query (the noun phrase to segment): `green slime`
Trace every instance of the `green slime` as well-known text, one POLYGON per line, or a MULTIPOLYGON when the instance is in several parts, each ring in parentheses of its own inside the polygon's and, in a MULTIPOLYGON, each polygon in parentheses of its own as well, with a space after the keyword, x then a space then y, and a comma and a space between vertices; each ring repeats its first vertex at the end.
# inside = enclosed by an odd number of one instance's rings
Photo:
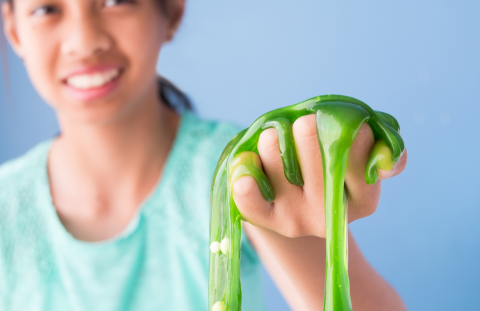
POLYGON ((213 178, 211 199, 210 234, 211 251, 210 256, 209 287, 209 310, 218 311, 240 311, 242 298, 240 276, 241 224, 242 217, 234 201, 232 188, 234 181, 243 176, 251 176, 255 179, 264 198, 271 203, 275 200, 275 193, 261 168, 257 146, 261 132, 269 128, 275 128, 278 134, 279 146, 286 178, 292 184, 299 186, 304 184, 298 159, 291 125, 300 117, 311 114, 316 114, 317 133, 323 161, 325 222, 326 228, 326 264, 324 306, 324 311, 352 311, 348 273, 347 200, 348 194, 344 184, 346 167, 350 148, 362 124, 366 121, 374 133, 375 144, 370 154, 365 173, 366 184, 374 184, 378 178, 377 169, 391 170, 404 152, 404 144, 400 134, 400 127, 395 118, 386 113, 372 110, 368 105, 354 98, 338 95, 325 95, 312 98, 294 105, 274 110, 261 116, 248 128, 236 135, 226 147, 221 156, 213 178))

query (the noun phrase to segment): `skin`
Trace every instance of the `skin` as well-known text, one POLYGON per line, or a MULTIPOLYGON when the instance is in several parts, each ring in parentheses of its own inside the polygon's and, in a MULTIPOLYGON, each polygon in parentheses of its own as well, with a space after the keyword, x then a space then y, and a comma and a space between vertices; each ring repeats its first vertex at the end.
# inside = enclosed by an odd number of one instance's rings
MULTIPOLYGON (((319 171, 313 171, 309 161, 305 162, 297 155, 292 124, 299 117, 315 113, 317 129, 313 131, 311 136, 315 138, 320 146, 323 172, 330 172, 322 177, 326 184, 318 184, 316 189, 324 189, 325 219, 308 219, 312 230, 324 230, 316 233, 326 237, 327 261, 325 295, 325 310, 351 310, 348 275, 345 262, 347 249, 343 188, 348 151, 365 121, 371 126, 363 129, 374 129, 375 145, 370 147, 370 154, 363 166, 365 170, 363 177, 366 184, 375 184, 377 180, 377 169, 382 168, 392 169, 394 164, 400 159, 404 149, 403 141, 397 132, 399 131, 398 123, 389 115, 374 111, 365 104, 353 98, 339 95, 326 95, 312 98, 298 104, 270 111, 257 119, 250 127, 233 138, 223 152, 216 170, 212 187, 212 197, 210 227, 210 234, 212 245, 221 241, 224 246, 220 253, 211 249, 210 260, 210 286, 209 297, 210 305, 224 304, 227 310, 240 310, 240 215, 237 209, 234 189, 233 194, 230 188, 233 182, 242 176, 252 176, 258 186, 266 204, 264 210, 255 206, 255 212, 263 213, 261 219, 285 221, 293 214, 303 215, 306 209, 311 208, 311 217, 319 208, 315 206, 308 207, 302 202, 291 204, 282 209, 275 206, 275 194, 269 181, 263 172, 260 157, 256 154, 261 133, 267 128, 275 127, 279 143, 275 145, 281 155, 280 166, 284 168, 284 174, 272 177, 272 182, 283 180, 298 187, 310 187, 308 180, 304 181, 302 175, 313 174, 316 179, 319 171), (318 227, 318 221, 323 221, 327 226, 318 227)), ((298 230, 298 218, 293 222, 286 222, 279 228, 285 232, 292 229, 298 230)), ((243 213, 242 216, 252 223, 256 220, 243 213)), ((270 228, 268 222, 260 225, 270 228)))
POLYGON ((20 0, 15 2, 14 12, 5 2, 2 7, 7 38, 16 52, 23 60, 29 76, 35 87, 45 100, 56 111, 62 134, 54 143, 48 158, 48 168, 52 198, 58 214, 65 227, 73 236, 86 241, 99 241, 113 236, 125 228, 138 206, 154 187, 158 180, 175 135, 179 117, 159 102, 155 70, 160 47, 171 38, 179 22, 183 9, 183 2, 179 1, 172 4, 170 18, 166 18, 154 1, 145 0, 105 7, 102 1, 91 0, 71 1, 55 1, 53 8, 59 12, 40 15, 37 7, 51 3, 39 0, 20 0), (83 67, 105 64, 119 66, 123 70, 119 86, 106 96, 95 100, 80 101, 66 93, 62 79, 71 72, 83 67), (37 15, 31 14, 37 9, 37 15))
MULTIPOLYGON (((162 12, 153 0, 124 1, 106 7, 103 0, 56 0, 49 2, 60 10, 48 15, 31 14, 35 9, 47 3, 43 0, 17 0, 13 11, 7 3, 2 4, 4 31, 13 49, 23 60, 29 76, 38 92, 56 111, 62 134, 56 139, 48 156, 48 169, 52 198, 59 217, 66 229, 76 238, 87 241, 101 241, 119 234, 130 221, 136 209, 152 190, 159 178, 176 133, 179 117, 159 101, 155 69, 161 46, 172 38, 180 22, 184 7, 184 0, 171 0, 167 12, 162 12), (81 101, 72 97, 64 88, 63 77, 80 67, 107 63, 123 68, 119 86, 108 95, 95 100, 81 101)), ((323 294, 325 271, 323 188, 321 156, 315 131, 315 119, 308 115, 298 119, 292 127, 300 161, 312 169, 304 172, 304 187, 293 186, 285 179, 278 149, 278 140, 274 129, 263 131, 258 144, 258 149, 263 168, 277 196, 272 204, 264 200, 254 180, 250 177, 242 177, 234 183, 234 198, 241 214, 253 224, 244 223, 246 233, 287 301, 294 310, 320 310, 323 306, 323 294)), ((373 269, 363 257, 354 240, 350 239, 349 250, 351 293, 354 310, 405 310, 402 301, 395 292, 373 269)), ((378 206, 381 184, 367 185, 364 178, 366 162, 373 144, 373 136, 368 126, 362 126, 352 146, 346 172, 346 186, 350 192, 348 218, 352 221, 372 214, 378 206)), ((406 162, 406 151, 392 171, 380 173, 380 180, 392 177, 404 169, 406 162)))

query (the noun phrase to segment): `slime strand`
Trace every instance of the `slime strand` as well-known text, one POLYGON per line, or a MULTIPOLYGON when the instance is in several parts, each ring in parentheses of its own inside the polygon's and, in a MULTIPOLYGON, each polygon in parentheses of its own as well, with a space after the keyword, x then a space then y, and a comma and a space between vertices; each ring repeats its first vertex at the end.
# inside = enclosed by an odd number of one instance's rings
POLYGON ((368 105, 354 98, 338 95, 326 95, 316 97, 291 106, 270 111, 259 118, 247 129, 237 134, 226 147, 217 165, 212 184, 210 222, 209 311, 240 311, 242 298, 240 276, 241 216, 233 199, 233 183, 242 176, 251 176, 255 179, 264 198, 271 203, 275 200, 275 193, 264 173, 258 153, 257 145, 261 132, 269 128, 275 128, 278 134, 279 148, 287 180, 292 184, 300 186, 304 183, 298 161, 292 129, 293 123, 302 115, 316 114, 317 133, 323 161, 325 223, 326 227, 326 264, 324 306, 324 311, 352 311, 348 276, 347 229, 347 213, 348 193, 344 183, 346 167, 350 148, 361 126, 366 121, 371 128, 375 139, 375 144, 370 154, 365 173, 365 179, 368 184, 374 184, 378 178, 378 169, 391 170, 404 152, 404 144, 400 134, 399 124, 391 115, 371 109, 368 105))

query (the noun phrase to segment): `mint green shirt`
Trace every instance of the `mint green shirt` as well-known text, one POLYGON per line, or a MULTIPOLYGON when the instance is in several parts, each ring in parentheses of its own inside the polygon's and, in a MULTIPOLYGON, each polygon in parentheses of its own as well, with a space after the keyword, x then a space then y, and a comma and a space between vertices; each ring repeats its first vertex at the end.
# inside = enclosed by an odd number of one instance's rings
MULTIPOLYGON (((173 148, 167 160, 161 180, 139 208, 136 215, 124 231, 109 240, 93 243, 76 240, 65 229, 59 220, 51 200, 46 164, 51 140, 37 146, 23 156, 0 166, 0 310, 29 311, 72 311, 173 310, 178 311, 207 310, 209 247, 209 202, 211 181, 217 161, 224 147, 239 129, 229 124, 203 121, 187 111, 183 115, 173 148)), ((241 266, 243 301, 243 310, 252 311, 265 310, 261 286, 261 271, 259 259, 243 234, 241 266)))

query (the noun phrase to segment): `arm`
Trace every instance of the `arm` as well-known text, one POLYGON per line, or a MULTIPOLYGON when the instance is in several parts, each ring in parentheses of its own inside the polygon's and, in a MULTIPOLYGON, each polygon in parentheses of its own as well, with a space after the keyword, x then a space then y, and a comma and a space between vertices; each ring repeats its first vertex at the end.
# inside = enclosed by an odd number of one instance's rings
MULTIPOLYGON (((235 201, 244 218, 253 225, 245 224, 247 234, 273 278, 294 310, 322 310, 325 276, 325 223, 323 205, 323 181, 321 156, 316 136, 315 121, 312 117, 306 116, 295 122, 293 128, 300 164, 305 163, 309 170, 301 168, 306 183, 301 187, 292 185, 284 178, 282 162, 278 149, 278 140, 275 131, 269 130, 263 132, 258 144, 258 150, 265 173, 278 195, 272 204, 264 200, 255 181, 249 176, 242 177, 235 182, 233 189, 235 201)), ((349 269, 353 310, 406 310, 398 294, 375 271, 364 258, 353 239, 349 243, 349 269)), ((350 150, 345 180, 349 194, 348 201, 348 216, 349 222, 372 214, 377 208, 380 196, 381 182, 370 185, 366 185, 364 174, 370 152, 374 144, 373 136, 369 127, 365 125, 361 129, 350 150)), ((406 152, 391 172, 380 172, 380 179, 389 178, 401 172, 406 164, 406 152)))
MULTIPOLYGON (((289 238, 312 236, 325 239, 326 256, 324 309, 330 311, 352 311, 352 305, 347 267, 348 255, 348 222, 371 215, 377 209, 382 184, 377 180, 391 177, 403 170, 406 162, 406 154, 398 123, 390 114, 373 111, 367 104, 353 98, 339 95, 325 95, 315 97, 294 105, 274 110, 259 117, 250 127, 233 138, 224 150, 214 175, 210 225, 210 246, 209 307, 213 310, 240 310, 241 305, 240 282, 240 240, 242 219, 258 227, 267 229, 289 238)), ((373 297, 366 297, 370 302, 373 297)))
MULTIPOLYGON (((311 236, 310 237, 288 238, 265 228, 256 227, 248 223, 244 223, 244 228, 249 238, 269 273, 282 293, 292 310, 322 310, 324 299, 325 259, 325 239, 311 236)), ((351 234, 349 234, 349 271, 352 301, 353 309, 357 311, 382 311, 386 310, 393 311, 401 311, 406 309, 401 299, 395 291, 373 268, 363 256, 351 234)))

